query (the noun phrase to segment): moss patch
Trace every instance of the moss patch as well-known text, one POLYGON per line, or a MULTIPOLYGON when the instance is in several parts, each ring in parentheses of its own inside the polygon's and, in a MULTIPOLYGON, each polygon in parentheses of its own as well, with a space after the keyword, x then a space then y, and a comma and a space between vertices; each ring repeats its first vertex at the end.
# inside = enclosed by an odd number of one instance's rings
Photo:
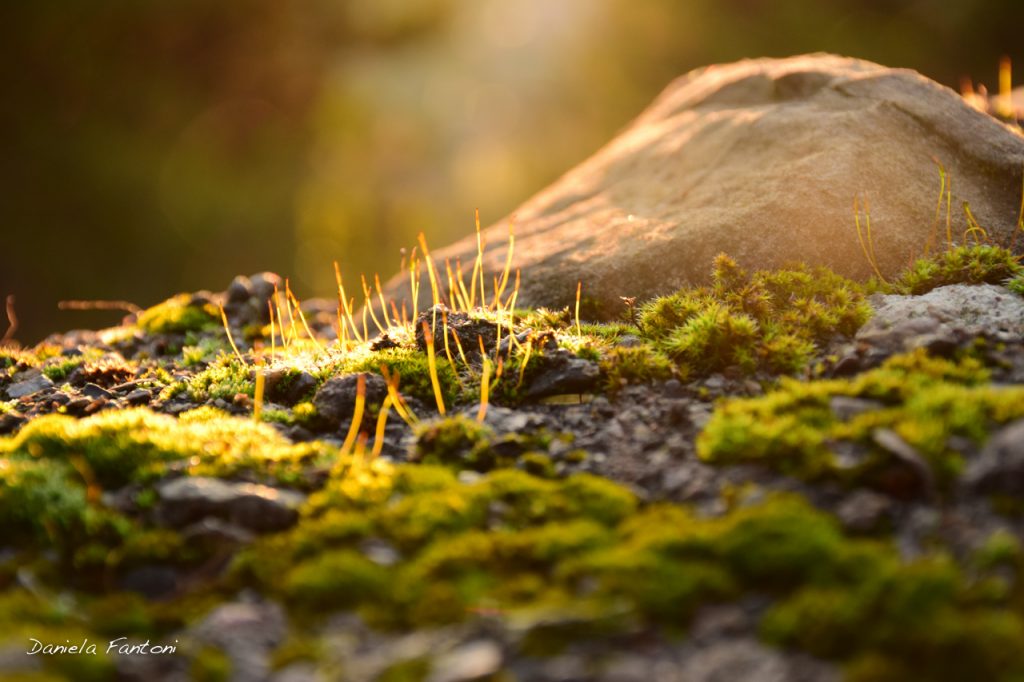
POLYGON ((948 486, 963 467, 963 456, 949 446, 951 436, 962 436, 977 444, 983 443, 994 426, 1024 416, 1024 387, 995 387, 987 384, 988 372, 976 361, 967 357, 958 362, 928 357, 924 351, 893 357, 880 367, 851 379, 804 382, 784 380, 780 388, 759 398, 731 400, 719 405, 697 443, 699 457, 716 463, 759 462, 806 479, 833 477, 849 481, 870 481, 894 461, 892 456, 874 442, 873 436, 880 429, 891 429, 925 459, 941 486, 948 486), (854 398, 866 401, 853 417, 843 420, 831 407, 834 398, 854 398), (841 443, 851 443, 863 449, 864 458, 845 464, 839 458, 841 443))
POLYGON ((653 341, 658 348, 687 368, 701 374, 732 369, 747 373, 762 370, 778 373, 793 373, 806 367, 817 346, 838 334, 851 335, 869 318, 870 312, 860 287, 825 268, 796 267, 777 271, 760 271, 750 275, 724 254, 715 259, 712 287, 681 290, 674 294, 647 302, 640 309, 639 322, 645 336, 653 341))
POLYGON ((894 281, 891 287, 894 293, 920 295, 939 287, 954 284, 1005 284, 1013 278, 1022 276, 1024 268, 1020 263, 1020 258, 1007 249, 996 245, 983 244, 955 247, 929 258, 918 259, 894 281))
POLYGON ((140 313, 136 323, 139 328, 151 334, 182 333, 193 331, 205 331, 215 328, 221 323, 218 309, 209 302, 195 302, 192 294, 179 294, 140 313))

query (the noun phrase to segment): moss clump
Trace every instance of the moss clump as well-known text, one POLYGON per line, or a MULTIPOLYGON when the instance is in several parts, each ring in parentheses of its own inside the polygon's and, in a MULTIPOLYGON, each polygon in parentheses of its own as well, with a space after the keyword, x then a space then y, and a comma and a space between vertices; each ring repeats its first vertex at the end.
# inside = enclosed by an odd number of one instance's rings
POLYGON ((953 563, 945 557, 936 557, 906 565, 878 553, 862 557, 872 563, 870 570, 860 569, 863 579, 853 587, 807 586, 771 609, 762 623, 762 632, 771 643, 799 647, 817 656, 850 660, 853 679, 910 679, 901 675, 912 670, 912 680, 1015 679, 1024 672, 1024 661, 1018 648, 1024 639, 1024 625, 1018 616, 971 596, 968 586, 953 563))
MULTIPOLYGON (((352 353, 321 371, 319 378, 324 380, 329 377, 362 372, 382 374, 381 367, 385 367, 392 376, 397 375, 401 378, 399 389, 402 395, 413 397, 427 404, 434 404, 435 400, 426 353, 418 350, 402 347, 374 351, 364 350, 352 353)), ((459 399, 459 387, 454 368, 445 358, 443 352, 436 359, 437 374, 443 397, 447 405, 454 405, 459 399)))
POLYGON ((191 294, 180 294, 140 313, 136 322, 137 326, 144 331, 153 334, 182 333, 193 331, 206 331, 215 328, 221 324, 218 310, 212 303, 196 301, 191 294))
POLYGON ((179 420, 140 408, 105 412, 80 420, 61 415, 48 415, 30 422, 13 437, 0 438, 0 455, 12 460, 43 459, 73 464, 106 488, 115 488, 134 480, 149 480, 161 476, 170 462, 185 462, 192 474, 225 476, 247 471, 260 478, 296 483, 302 482, 302 465, 327 458, 328 448, 313 444, 292 444, 267 425, 228 416, 215 410, 203 409, 183 414, 179 420))
POLYGON ((880 428, 892 430, 925 458, 940 486, 948 486, 964 465, 961 454, 949 446, 951 436, 963 436, 978 444, 983 443, 994 426, 1024 416, 1024 388, 987 386, 988 373, 978 362, 969 358, 956 362, 928 357, 923 350, 906 355, 895 356, 876 369, 847 380, 800 382, 785 379, 779 389, 757 398, 732 400, 719 405, 697 443, 699 457, 712 462, 760 462, 806 479, 825 477, 870 483, 893 463, 893 456, 877 445, 874 438, 880 428), (831 409, 833 398, 854 398, 866 401, 859 412, 845 421, 831 409), (862 449, 865 456, 854 463, 841 463, 837 450, 844 441, 862 449))
POLYGON ((1024 274, 1020 274, 1008 282, 1007 286, 1010 290, 1019 295, 1024 296, 1024 274))
POLYGON ((42 368, 43 374, 52 381, 56 383, 64 381, 71 373, 85 362, 85 356, 79 356, 75 357, 62 357, 54 361, 48 361, 42 368))
POLYGON ((673 376, 675 367, 669 357, 649 344, 644 343, 633 347, 615 347, 602 357, 600 365, 602 370, 607 378, 606 382, 609 390, 614 391, 629 383, 639 383, 667 379, 673 376))
POLYGON ((0 456, 0 527, 5 528, 5 539, 18 543, 27 541, 33 544, 45 545, 50 542, 59 545, 83 530, 88 507, 86 493, 80 478, 66 462, 25 458, 0 456))
POLYGON ((191 400, 195 402, 203 402, 209 400, 222 399, 230 401, 238 394, 243 394, 253 398, 255 391, 255 380, 253 371, 248 365, 241 362, 233 355, 223 354, 210 367, 195 374, 186 381, 186 389, 191 400))
POLYGON ((491 469, 495 464, 493 452, 490 447, 494 434, 492 429, 463 414, 460 414, 446 418, 418 424, 415 430, 416 441, 412 457, 414 461, 420 461, 430 464, 444 464, 470 468, 483 471, 491 469))
POLYGON ((1004 284, 1016 277, 1021 277, 1024 270, 1019 257, 1006 248, 989 244, 954 247, 932 257, 916 260, 891 286, 894 293, 918 295, 926 293, 938 287, 953 284, 1004 284))
POLYGON ((797 267, 776 271, 760 271, 750 275, 723 253, 715 259, 712 287, 684 290, 645 303, 640 310, 639 322, 645 336, 653 341, 659 350, 700 374, 733 369, 748 373, 760 370, 783 374, 794 373, 806 367, 817 346, 838 334, 852 335, 870 316, 861 287, 824 268, 797 267))
POLYGON ((772 597, 775 603, 761 625, 767 639, 862 667, 895 656, 914 663, 922 679, 964 679, 963 670, 983 670, 992 679, 1010 679, 1024 671, 1024 630, 1004 591, 979 590, 944 556, 936 555, 905 563, 893 545, 845 537, 835 520, 794 496, 775 496, 709 519, 672 504, 657 504, 640 510, 632 495, 616 484, 586 475, 553 482, 508 469, 491 473, 470 484, 461 483, 446 468, 353 461, 312 498, 299 525, 285 534, 263 539, 234 562, 233 579, 275 593, 303 619, 323 616, 326 609, 356 610, 377 627, 409 628, 459 621, 483 606, 523 615, 552 612, 585 614, 563 637, 588 636, 594 623, 621 624, 637 620, 683 628, 696 608, 753 593, 772 597), (377 564, 361 549, 369 542, 392 548, 392 560, 377 564))

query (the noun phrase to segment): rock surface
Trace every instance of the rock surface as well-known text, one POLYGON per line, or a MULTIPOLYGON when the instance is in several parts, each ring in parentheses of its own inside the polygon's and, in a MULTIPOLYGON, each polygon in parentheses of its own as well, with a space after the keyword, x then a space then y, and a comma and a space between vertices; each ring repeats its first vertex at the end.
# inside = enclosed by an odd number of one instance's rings
MULTIPOLYGON (((616 315, 622 310, 621 296, 649 297, 706 278, 711 258, 725 250, 747 268, 775 267, 790 259, 828 265, 843 275, 861 277, 871 273, 857 240, 852 211, 854 196, 869 196, 878 264, 887 275, 903 267, 910 252, 920 253, 931 229, 939 183, 936 158, 952 173, 954 206, 968 200, 973 214, 996 238, 1006 237, 1016 221, 1020 198, 1024 138, 966 103, 958 94, 909 70, 891 69, 861 60, 818 54, 784 59, 760 59, 697 69, 676 80, 619 137, 516 210, 515 266, 525 273, 518 304, 560 306, 572 304, 578 280, 583 282, 585 315, 616 315)), ((508 220, 502 220, 483 234, 493 248, 484 258, 488 271, 500 271, 504 262, 508 220)), ((474 236, 433 254, 443 271, 444 258, 472 263, 477 249, 474 236)), ((408 280, 400 275, 391 281, 389 296, 408 297, 408 280)), ((966 226, 963 211, 953 211, 954 234, 961 234, 966 226)), ((421 288, 421 297, 429 299, 429 287, 421 288)))

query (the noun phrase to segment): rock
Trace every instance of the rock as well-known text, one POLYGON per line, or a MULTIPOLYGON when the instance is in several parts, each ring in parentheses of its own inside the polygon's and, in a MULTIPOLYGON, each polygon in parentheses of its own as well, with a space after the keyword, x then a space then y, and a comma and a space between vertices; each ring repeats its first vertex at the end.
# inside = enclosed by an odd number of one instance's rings
POLYGON ((1004 427, 991 437, 977 457, 970 460, 964 478, 965 485, 970 489, 983 494, 999 493, 1013 495, 1018 495, 1024 492, 1024 419, 1020 419, 1004 427))
POLYGON ((102 398, 108 400, 113 398, 114 396, 111 392, 96 384, 91 383, 87 383, 80 389, 83 396, 93 399, 98 399, 102 398))
POLYGON ((38 370, 32 369, 15 376, 17 380, 6 388, 9 399, 19 399, 36 393, 53 386, 53 382, 38 370))
POLYGON ((873 316, 857 333, 856 340, 882 350, 890 354, 923 347, 946 354, 957 345, 956 337, 972 338, 982 334, 1007 339, 1024 335, 1024 299, 1002 286, 985 285, 952 285, 940 287, 922 295, 912 296, 875 294, 869 299, 875 312, 873 316))
POLYGON ((701 648, 687 658, 683 665, 679 679, 695 682, 789 682, 796 679, 821 681, 836 680, 840 677, 832 667, 814 661, 812 673, 809 669, 800 670, 799 678, 794 663, 778 650, 768 648, 754 639, 740 638, 721 641, 701 648))
POLYGON ((556 395, 589 392, 597 386, 600 380, 600 368, 596 363, 575 356, 564 350, 550 352, 543 356, 541 372, 533 378, 525 392, 525 399, 536 399, 556 395))
POLYGON ((138 593, 149 599, 159 599, 164 598, 172 594, 177 590, 179 582, 179 576, 173 567, 157 565, 145 565, 131 570, 121 577, 118 583, 119 588, 124 590, 138 593))
POLYGON ((252 275, 249 279, 251 296, 259 302, 263 304, 272 297, 276 288, 283 293, 284 289, 283 281, 281 277, 275 273, 271 272, 265 272, 252 275))
POLYGON ((174 527, 182 527, 209 516, 217 517, 256 532, 268 532, 282 530, 294 524, 298 517, 297 510, 305 500, 305 496, 300 493, 258 484, 231 482, 205 477, 183 477, 162 482, 156 486, 161 502, 157 510, 157 517, 162 523, 174 527))
MULTIPOLYGON (((325 382, 315 394, 313 401, 319 415, 333 426, 350 421, 354 412, 358 379, 359 374, 351 374, 345 376, 332 378, 325 382)), ((366 397, 367 404, 381 404, 387 394, 387 384, 380 375, 364 372, 366 397)))
MULTIPOLYGON (((443 333, 443 314, 447 315, 447 327, 449 335, 448 348, 454 358, 458 356, 456 336, 467 358, 479 358, 481 339, 485 348, 489 353, 497 342, 498 325, 487 320, 476 319, 465 313, 451 311, 442 304, 438 304, 436 314, 436 327, 433 331, 435 352, 443 357, 445 353, 445 343, 443 333)), ((416 327, 416 345, 420 350, 425 351, 427 346, 422 325, 432 326, 435 316, 433 306, 418 316, 416 327)), ((507 336, 507 331, 503 329, 503 337, 507 336)))
MULTIPOLYGON (((845 276, 865 278, 872 273, 859 245, 851 208, 855 195, 869 196, 875 248, 884 275, 903 269, 908 253, 920 252, 931 230, 940 180, 933 156, 954 176, 954 203, 969 201, 972 212, 998 242, 1006 240, 1017 220, 1024 156, 1024 138, 969 105, 955 92, 909 70, 888 68, 862 60, 817 54, 781 59, 757 59, 696 69, 673 82, 632 124, 590 158, 514 211, 516 230, 514 265, 523 269, 518 305, 573 306, 578 282, 582 283, 586 314, 612 317, 622 310, 622 296, 648 297, 674 290, 687 281, 707 280, 713 256, 725 250, 746 268, 772 268, 794 260, 829 266, 845 276)), ((484 254, 487 273, 502 271, 507 249, 508 219, 503 219, 485 231, 486 243, 499 246, 484 254)), ((474 262, 477 237, 473 235, 433 254, 435 262, 474 262)), ((398 274, 385 292, 397 300, 408 297, 407 275, 398 274)), ((967 225, 963 211, 953 211, 954 234, 962 234, 967 225)))
POLYGON ((886 428, 878 428, 873 431, 871 436, 874 443, 892 456, 896 466, 885 473, 881 485, 888 493, 899 495, 923 494, 934 499, 937 493, 933 473, 927 461, 894 430, 886 428))
POLYGON ((842 524, 847 530, 857 533, 868 533, 879 529, 892 512, 893 504, 889 497, 873 491, 864 489, 854 491, 843 500, 836 509, 836 514, 842 524))
POLYGON ((317 379, 308 372, 302 372, 292 375, 285 367, 269 371, 265 377, 267 395, 269 399, 289 406, 293 405, 310 393, 317 386, 317 379))
POLYGON ((485 679, 501 669, 503 654, 499 645, 493 641, 483 640, 464 644, 436 658, 433 662, 431 675, 427 678, 428 682, 466 682, 485 679))
POLYGON ((268 679, 270 675, 270 654, 284 639, 287 633, 287 621, 281 607, 272 603, 251 603, 241 602, 222 605, 215 609, 190 631, 190 636, 198 644, 215 647, 223 651, 231 661, 231 681, 243 682, 268 679))
POLYGON ((141 389, 136 389, 127 394, 124 399, 127 404, 136 406, 148 404, 150 401, 152 396, 149 390, 141 389))
POLYGON ((251 284, 248 278, 243 276, 236 276, 226 290, 227 302, 235 304, 246 302, 251 297, 251 284))
POLYGON ((830 398, 829 403, 830 408, 837 419, 844 422, 850 420, 863 413, 884 408, 883 404, 876 401, 846 396, 838 395, 830 398))

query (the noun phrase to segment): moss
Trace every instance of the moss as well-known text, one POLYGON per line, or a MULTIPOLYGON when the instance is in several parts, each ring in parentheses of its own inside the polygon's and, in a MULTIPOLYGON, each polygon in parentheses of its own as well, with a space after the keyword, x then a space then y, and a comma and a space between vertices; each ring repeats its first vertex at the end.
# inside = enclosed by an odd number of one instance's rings
MULTIPOLYGON (((364 372, 382 374, 381 367, 386 367, 389 373, 400 377, 399 389, 402 395, 413 397, 431 406, 435 402, 426 353, 414 349, 399 347, 375 351, 365 350, 353 353, 332 364, 319 373, 321 379, 355 373, 364 372)), ((451 406, 459 401, 459 386, 454 369, 441 353, 436 359, 438 378, 446 405, 451 406)))
POLYGON ((26 458, 43 458, 59 465, 85 463, 89 475, 105 488, 117 488, 133 480, 151 480, 162 475, 170 462, 184 462, 192 474, 225 476, 247 471, 260 478, 297 484, 303 482, 302 467, 330 456, 326 447, 318 444, 292 444, 269 426, 244 419, 229 417, 218 411, 206 408, 183 414, 179 420, 139 408, 120 411, 108 411, 80 420, 61 415, 48 415, 30 422, 14 436, 0 439, 0 455, 7 453, 11 460, 26 458))
POLYGON ((1007 282, 1007 286, 1010 290, 1019 295, 1024 296, 1024 274, 1020 274, 1007 282))
POLYGON ((360 554, 350 550, 338 550, 324 553, 297 565, 284 577, 283 592, 290 601, 299 607, 313 610, 330 609, 336 610, 349 608, 363 601, 372 601, 378 599, 386 592, 389 582, 386 570, 371 562, 360 554))
POLYGON ((189 378, 186 383, 186 389, 191 400, 195 402, 202 402, 209 400, 222 399, 230 401, 238 394, 243 394, 253 398, 255 391, 255 377, 251 367, 242 363, 232 355, 222 354, 211 366, 189 378))
POLYGON ((210 303, 194 303, 191 294, 180 294, 140 313, 136 323, 139 328, 151 334, 184 333, 190 331, 208 331, 222 324, 217 308, 210 303))
POLYGON ((922 351, 892 358, 880 367, 848 380, 829 380, 804 383, 784 379, 779 389, 757 398, 729 400, 718 407, 697 442, 698 456, 711 462, 760 462, 809 480, 824 476, 850 481, 869 482, 894 460, 872 440, 879 429, 891 429, 922 455, 932 469, 941 486, 948 486, 963 466, 962 455, 948 446, 951 436, 963 436, 978 444, 983 443, 993 427, 1024 415, 1024 388, 987 386, 988 373, 978 362, 968 358, 955 362, 929 357, 922 351), (849 397, 868 400, 865 410, 845 422, 830 409, 832 398, 849 397), (841 463, 837 457, 837 443, 849 442, 866 452, 863 460, 852 465, 841 463))
POLYGON ((71 373, 85 362, 85 356, 78 356, 76 357, 62 357, 55 361, 49 361, 43 366, 42 371, 44 375, 52 381, 56 383, 64 381, 71 373))
POLYGON ((684 290, 645 303, 640 307, 639 326, 656 347, 688 369, 704 374, 733 369, 747 373, 763 370, 781 374, 792 374, 806 367, 818 347, 836 335, 852 335, 868 318, 870 310, 865 301, 863 289, 827 269, 798 266, 776 271, 760 271, 750 275, 726 255, 715 258, 711 287, 684 290))
POLYGON ((453 465, 484 471, 493 468, 496 464, 494 454, 490 447, 494 434, 490 428, 463 414, 418 424, 415 429, 416 440, 412 456, 414 460, 429 463, 453 465))
POLYGON ((642 383, 670 378, 678 371, 669 357, 649 344, 643 344, 633 347, 615 347, 601 358, 600 366, 606 377, 606 384, 609 390, 614 392, 629 383, 642 383))
POLYGON ((989 244, 954 247, 932 257, 917 260, 893 282, 892 289, 895 293, 916 295, 926 293, 938 287, 953 284, 1006 284, 1009 280, 1024 276, 1024 267, 1020 263, 1020 258, 1006 248, 989 244))
POLYGON ((231 677, 232 666, 229 657, 218 649, 208 646, 204 646, 194 655, 190 669, 190 678, 199 682, 227 682, 231 677))
POLYGON ((0 525, 5 531, 5 537, 16 542, 25 541, 44 545, 50 542, 61 544, 83 530, 88 507, 86 493, 80 478, 66 462, 30 459, 25 457, 0 457, 0 525))

